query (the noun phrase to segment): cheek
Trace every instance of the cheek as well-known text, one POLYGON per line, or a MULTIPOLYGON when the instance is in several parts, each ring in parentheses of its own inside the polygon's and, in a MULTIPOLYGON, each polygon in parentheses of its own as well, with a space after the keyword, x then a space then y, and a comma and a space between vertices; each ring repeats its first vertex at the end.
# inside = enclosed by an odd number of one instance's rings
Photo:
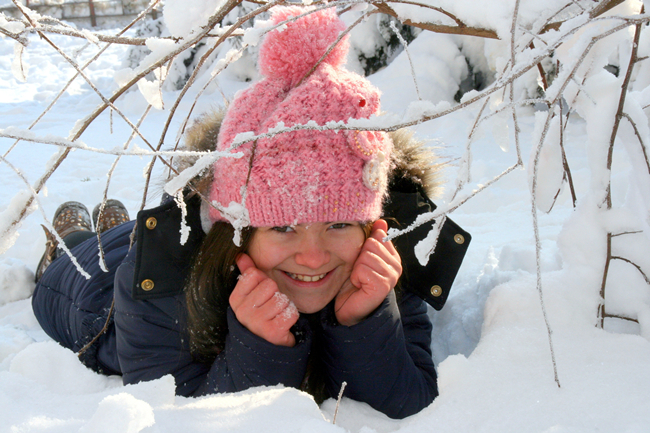
POLYGON ((365 240, 365 236, 361 230, 359 233, 342 242, 340 250, 340 256, 347 264, 350 270, 351 270, 353 266, 360 254, 364 244, 365 240))

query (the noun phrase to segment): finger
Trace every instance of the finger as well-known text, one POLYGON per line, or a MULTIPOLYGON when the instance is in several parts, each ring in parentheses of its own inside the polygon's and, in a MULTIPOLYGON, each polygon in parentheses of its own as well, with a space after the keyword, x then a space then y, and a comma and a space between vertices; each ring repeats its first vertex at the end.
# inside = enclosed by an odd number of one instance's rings
POLYGON ((355 264, 360 263, 366 264, 378 272, 387 275, 392 274, 394 269, 398 276, 402 273, 401 258, 396 252, 392 254, 389 248, 387 248, 386 244, 380 242, 375 239, 368 239, 365 244, 355 264))
POLYGON ((258 284, 256 288, 248 294, 240 307, 250 310, 253 315, 266 319, 272 318, 276 314, 272 314, 276 302, 272 301, 274 296, 278 291, 277 284, 269 278, 268 278, 258 284))
POLYGON ((258 285, 264 281, 270 279, 262 272, 255 268, 248 268, 239 278, 230 296, 229 301, 232 308, 235 309, 239 308, 245 301, 249 294, 255 290, 258 285))
POLYGON ((388 225, 386 221, 382 219, 378 219, 373 225, 371 234, 371 238, 378 240, 387 250, 391 255, 397 256, 399 255, 396 250, 391 240, 383 242, 387 235, 388 225))
POLYGON ((380 230, 384 232, 385 233, 387 233, 388 229, 388 225, 386 221, 382 219, 378 219, 378 220, 374 222, 372 228, 372 232, 374 232, 380 230))
POLYGON ((394 287, 393 280, 395 279, 393 274, 388 271, 382 273, 365 264, 360 264, 353 269, 350 277, 350 281, 354 286, 359 287, 362 291, 371 296, 375 295, 383 296, 394 287))
POLYGON ((275 302, 278 309, 277 313, 272 320, 279 330, 288 332, 291 327, 296 323, 299 317, 299 313, 295 305, 291 302, 287 296, 279 292, 274 296, 274 300, 270 302, 275 302))
POLYGON ((242 275, 245 274, 248 269, 257 267, 255 265, 255 264, 248 254, 242 253, 236 258, 236 263, 242 275))

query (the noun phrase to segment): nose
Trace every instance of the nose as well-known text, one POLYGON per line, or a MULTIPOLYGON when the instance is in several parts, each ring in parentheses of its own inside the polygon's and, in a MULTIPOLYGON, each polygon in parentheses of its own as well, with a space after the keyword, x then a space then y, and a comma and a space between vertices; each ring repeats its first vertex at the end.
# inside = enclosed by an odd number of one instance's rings
POLYGON ((297 252, 296 253, 295 258, 296 264, 312 269, 316 270, 323 267, 325 265, 330 261, 330 253, 326 246, 324 241, 318 236, 306 235, 301 241, 297 252))

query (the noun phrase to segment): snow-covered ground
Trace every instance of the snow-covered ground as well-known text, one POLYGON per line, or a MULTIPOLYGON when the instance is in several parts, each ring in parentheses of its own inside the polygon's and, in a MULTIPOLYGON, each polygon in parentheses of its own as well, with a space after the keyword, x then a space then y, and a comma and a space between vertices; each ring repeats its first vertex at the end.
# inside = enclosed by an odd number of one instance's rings
MULTIPOLYGON (((594 327, 604 256, 604 237, 595 238, 591 229, 601 223, 588 211, 574 211, 566 187, 551 213, 539 215, 542 250, 542 281, 561 388, 554 379, 548 338, 536 285, 535 248, 527 170, 517 169, 455 211, 450 217, 474 235, 472 243, 445 309, 430 314, 434 325, 434 355, 439 371, 440 396, 423 412, 402 421, 391 420, 362 404, 344 398, 333 426, 334 400, 328 400, 319 408, 308 394, 280 387, 252 389, 244 392, 189 399, 175 396, 172 377, 125 387, 119 378, 99 376, 81 365, 74 354, 51 341, 40 328, 30 308, 33 272, 44 248, 41 209, 49 219, 62 201, 78 200, 91 209, 101 198, 114 157, 80 150, 70 153, 39 196, 40 208, 24 221, 12 246, 0 258, 0 432, 249 432, 253 431, 321 433, 332 432, 560 432, 650 432, 650 336, 648 318, 638 317, 642 324, 608 321, 604 330, 594 327)), ((29 67, 26 83, 18 83, 11 73, 14 45, 8 38, 0 40, 0 128, 27 128, 68 80, 72 68, 34 35, 24 57, 29 67)), ((477 106, 420 126, 415 130, 449 162, 444 174, 449 186, 438 202, 449 200, 468 133, 477 111, 477 106)), ((454 97, 448 86, 461 73, 450 66, 454 53, 446 36, 426 36, 412 44, 411 55, 420 62, 439 62, 436 80, 421 77, 422 98, 436 101, 454 97)), ((91 112, 100 101, 88 85, 76 83, 33 130, 38 135, 68 136, 76 121, 91 112)), ((513 145, 504 152, 503 130, 487 129, 473 142, 473 179, 478 187, 517 161, 513 145)), ((404 54, 370 79, 384 91, 383 109, 401 114, 415 95, 408 61, 404 54)), ((122 157, 110 184, 109 196, 122 200, 134 217, 141 205, 144 171, 151 158, 122 157)), ((6 156, 14 140, 0 139, 0 152, 33 185, 58 150, 54 146, 21 142, 6 156)), ((589 141, 583 119, 572 117, 567 130, 567 151, 577 192, 588 190, 590 179, 587 148, 589 141)), ((117 114, 104 113, 80 139, 90 147, 106 149, 124 146, 130 130, 117 114)), ((609 279, 621 281, 611 289, 620 292, 618 310, 624 310, 628 301, 640 312, 650 309, 650 287, 619 269, 616 262, 609 279)), ((87 72, 105 95, 116 89, 113 74, 120 66, 126 48, 112 46, 87 72)), ((14 198, 26 185, 6 164, 0 161, 0 222, 12 216, 14 198)), ((612 197, 619 200, 627 195, 631 163, 625 152, 616 148, 612 197)), ((140 129, 144 136, 156 143, 176 93, 165 92, 165 111, 153 110, 140 129)), ((134 90, 120 99, 117 105, 130 119, 137 119, 147 106, 141 94, 134 90)), ((535 114, 531 107, 520 110, 524 162, 529 158, 535 114)), ((180 121, 194 99, 189 95, 180 106, 165 143, 172 147, 180 121)), ((214 88, 199 100, 195 114, 222 103, 223 97, 214 88)), ((163 168, 157 164, 148 206, 155 205, 162 191, 163 168)), ((67 37, 51 37, 69 53, 84 43, 67 37)), ((219 86, 229 96, 246 84, 223 78, 219 86)), ((138 147, 146 147, 139 138, 134 140, 138 147)), ((646 252, 646 244, 634 250, 646 252)))

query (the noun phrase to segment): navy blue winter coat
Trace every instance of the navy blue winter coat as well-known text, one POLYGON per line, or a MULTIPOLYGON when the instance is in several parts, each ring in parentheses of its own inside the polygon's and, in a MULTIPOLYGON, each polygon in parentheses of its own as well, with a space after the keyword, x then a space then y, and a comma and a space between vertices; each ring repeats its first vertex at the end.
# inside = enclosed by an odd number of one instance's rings
MULTIPOLYGON (((304 378, 310 352, 320 356, 328 394, 335 398, 343 381, 347 382, 345 396, 366 403, 393 418, 402 418, 416 413, 433 401, 437 394, 436 374, 431 355, 431 325, 423 298, 438 310, 442 307, 469 243, 470 236, 450 220, 444 225, 435 254, 426 266, 419 265, 412 253, 415 242, 424 237, 430 228, 429 224, 397 239, 395 244, 402 257, 404 269, 399 297, 393 291, 370 317, 353 327, 338 325, 330 305, 309 320, 301 316, 294 329, 298 339, 294 348, 276 346, 253 334, 240 324, 232 311, 228 311, 228 332, 224 349, 212 363, 197 362, 191 355, 186 327, 186 307, 183 289, 194 252, 204 237, 199 218, 199 198, 189 198, 187 223, 191 228, 189 240, 181 246, 179 232, 181 212, 173 201, 137 214, 137 242, 129 249, 129 237, 135 222, 125 223, 101 235, 109 272, 103 272, 98 265, 96 239, 91 239, 74 248, 73 253, 92 278, 88 281, 76 271, 67 256, 55 260, 38 283, 33 298, 34 311, 44 330, 57 341, 76 352, 98 335, 107 322, 113 298, 115 310, 108 321, 108 330, 79 357, 89 367, 106 374, 121 374, 125 384, 155 379, 170 373, 175 377, 178 395, 190 396, 239 391, 255 386, 279 384, 299 388, 304 378), (312 341, 319 341, 318 351, 312 347, 312 341)), ((391 226, 410 224, 418 215, 434 208, 419 185, 402 181, 392 184, 391 197, 384 210, 391 226)))

